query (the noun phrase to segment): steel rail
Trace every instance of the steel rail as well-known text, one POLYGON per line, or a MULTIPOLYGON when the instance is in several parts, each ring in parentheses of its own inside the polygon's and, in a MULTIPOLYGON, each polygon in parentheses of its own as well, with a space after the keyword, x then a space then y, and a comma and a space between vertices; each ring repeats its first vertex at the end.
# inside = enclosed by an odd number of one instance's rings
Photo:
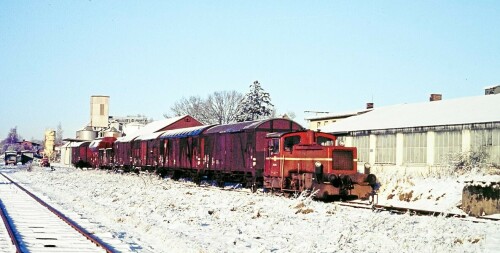
POLYGON ((0 198, 0 214, 1 216, 8 233, 12 243, 16 249, 16 253, 22 253, 20 243, 17 239, 14 233, 12 228, 12 224, 8 220, 6 212, 5 207, 2 200, 0 198))
POLYGON ((44 206, 57 216, 74 229, 85 237, 96 245, 107 251, 105 252, 111 253, 116 252, 111 247, 98 238, 94 236, 60 212, 45 202, 17 183, 12 180, 3 173, 0 172, 0 174, 12 183, 18 187, 34 199, 39 203, 44 206))
POLYGON ((404 207, 390 206, 375 204, 373 205, 364 203, 356 202, 340 202, 339 205, 354 208, 369 209, 381 211, 386 211, 399 214, 404 214, 409 212, 411 215, 434 216, 443 216, 447 218, 455 218, 464 220, 468 220, 474 222, 483 222, 487 220, 494 221, 500 221, 500 219, 489 217, 472 217, 462 214, 458 214, 454 213, 437 211, 420 209, 404 207))

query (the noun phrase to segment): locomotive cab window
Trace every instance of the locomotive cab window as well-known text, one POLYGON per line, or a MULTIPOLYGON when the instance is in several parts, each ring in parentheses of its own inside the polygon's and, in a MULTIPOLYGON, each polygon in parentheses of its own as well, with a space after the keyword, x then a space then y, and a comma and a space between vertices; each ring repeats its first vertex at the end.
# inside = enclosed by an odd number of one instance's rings
POLYGON ((269 155, 271 155, 279 153, 279 139, 271 139, 268 144, 269 150, 269 155))
POLYGON ((300 143, 300 136, 289 136, 291 137, 286 137, 284 140, 284 147, 285 151, 292 151, 293 146, 300 143))
POLYGON ((322 146, 332 146, 334 145, 334 141, 333 139, 321 136, 320 136, 316 138, 316 143, 322 146))

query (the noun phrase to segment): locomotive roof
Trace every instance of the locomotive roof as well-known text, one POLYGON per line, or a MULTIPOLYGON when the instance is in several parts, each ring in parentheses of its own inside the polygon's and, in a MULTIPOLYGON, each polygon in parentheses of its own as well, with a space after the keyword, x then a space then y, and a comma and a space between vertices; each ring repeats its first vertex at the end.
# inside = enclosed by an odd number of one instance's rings
POLYGON ((198 135, 206 129, 212 126, 210 125, 206 126, 198 126, 194 127, 184 128, 177 129, 164 131, 161 135, 160 138, 164 139, 167 138, 180 138, 198 135))
POLYGON ((279 138, 283 136, 284 134, 293 133, 305 132, 307 130, 299 130, 301 131, 297 131, 289 132, 291 131, 283 132, 274 132, 266 134, 266 138, 279 138))

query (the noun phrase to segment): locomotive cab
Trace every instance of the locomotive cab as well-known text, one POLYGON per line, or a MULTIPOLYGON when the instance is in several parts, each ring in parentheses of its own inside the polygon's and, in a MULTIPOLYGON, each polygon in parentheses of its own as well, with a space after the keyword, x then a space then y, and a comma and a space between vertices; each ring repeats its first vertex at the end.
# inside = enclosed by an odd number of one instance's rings
POLYGON ((314 191, 317 198, 325 199, 334 196, 368 198, 372 192, 376 182, 376 177, 370 174, 357 173, 357 158, 356 147, 335 146, 336 136, 311 130, 286 133, 273 133, 267 135, 268 145, 264 170, 264 188, 272 191, 293 192, 314 191))

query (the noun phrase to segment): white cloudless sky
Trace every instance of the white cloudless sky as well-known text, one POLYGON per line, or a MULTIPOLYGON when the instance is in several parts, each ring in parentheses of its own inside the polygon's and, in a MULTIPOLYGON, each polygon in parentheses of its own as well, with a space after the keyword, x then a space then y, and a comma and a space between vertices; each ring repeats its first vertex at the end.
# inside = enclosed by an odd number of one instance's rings
POLYGON ((5 138, 11 128, 17 126, 19 134, 26 139, 42 139, 44 131, 61 123, 65 137, 75 137, 75 132, 90 122, 90 95, 110 95, 110 115, 123 116, 140 113, 159 121, 181 97, 205 96, 216 91, 233 90, 246 94, 252 81, 258 80, 269 94, 279 113, 294 112, 296 121, 305 125, 306 110, 340 112, 364 108, 367 101, 379 106, 428 101, 430 93, 442 93, 444 99, 484 95, 484 87, 500 84, 500 1, 21 1, 0 1, 0 139, 5 138))

